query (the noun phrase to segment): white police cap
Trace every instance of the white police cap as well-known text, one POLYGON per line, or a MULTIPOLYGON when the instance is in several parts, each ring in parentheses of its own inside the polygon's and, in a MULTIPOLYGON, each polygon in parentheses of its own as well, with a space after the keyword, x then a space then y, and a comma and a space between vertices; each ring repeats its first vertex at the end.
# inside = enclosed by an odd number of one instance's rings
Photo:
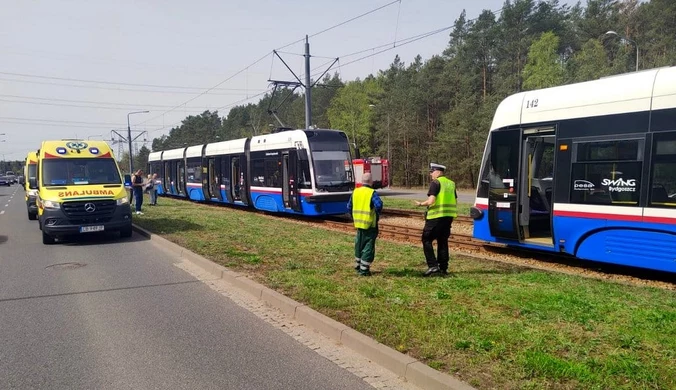
POLYGON ((430 172, 435 171, 433 170, 438 170, 444 172, 446 168, 444 165, 434 163, 430 163, 430 172))

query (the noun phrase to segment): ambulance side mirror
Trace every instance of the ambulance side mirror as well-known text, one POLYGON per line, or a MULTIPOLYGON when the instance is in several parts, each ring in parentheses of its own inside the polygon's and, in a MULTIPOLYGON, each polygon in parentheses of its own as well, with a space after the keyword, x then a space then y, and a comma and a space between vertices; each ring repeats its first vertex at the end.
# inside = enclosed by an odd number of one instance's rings
POLYGON ((124 177, 124 186, 127 187, 131 187, 132 185, 131 175, 127 174, 125 174, 124 177))
POLYGON ((30 178, 29 179, 29 189, 38 189, 37 180, 36 178, 32 177, 30 178))

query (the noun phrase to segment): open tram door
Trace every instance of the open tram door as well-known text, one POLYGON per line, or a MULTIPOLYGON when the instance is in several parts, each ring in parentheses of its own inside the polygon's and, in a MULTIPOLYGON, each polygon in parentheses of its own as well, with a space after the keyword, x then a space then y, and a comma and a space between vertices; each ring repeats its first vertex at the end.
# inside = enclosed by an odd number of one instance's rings
POLYGON ((204 189, 207 199, 222 201, 223 199, 222 194, 220 189, 223 175, 222 174, 222 164, 221 160, 225 157, 209 156, 203 159, 203 167, 206 167, 206 172, 203 176, 203 182, 206 180, 204 184, 204 189))
POLYGON ((552 227, 552 210, 554 171, 555 141, 554 128, 549 127, 523 129, 523 135, 520 172, 521 182, 519 197, 520 210, 519 215, 519 224, 524 242, 539 245, 553 246, 552 227))
POLYGON ((490 158, 488 215, 491 234, 495 237, 541 245, 554 246, 551 230, 553 175, 555 137, 553 128, 517 129, 510 129, 495 131, 491 134, 491 146, 490 158))
POLYGON ((245 153, 229 157, 230 163, 229 187, 227 190, 227 197, 229 201, 241 202, 248 205, 249 204, 248 199, 247 179, 246 158, 245 153))
POLYGON ((282 169, 283 173, 282 192, 284 207, 290 209, 297 211, 302 211, 300 201, 300 196, 298 188, 298 175, 299 153, 304 154, 305 150, 291 150, 282 153, 282 169))
POLYGON ((522 235, 518 224, 519 202, 519 169, 521 138, 521 129, 509 129, 495 131, 491 133, 490 149, 489 180, 488 211, 489 224, 491 235, 497 238, 501 238, 521 241, 522 235))

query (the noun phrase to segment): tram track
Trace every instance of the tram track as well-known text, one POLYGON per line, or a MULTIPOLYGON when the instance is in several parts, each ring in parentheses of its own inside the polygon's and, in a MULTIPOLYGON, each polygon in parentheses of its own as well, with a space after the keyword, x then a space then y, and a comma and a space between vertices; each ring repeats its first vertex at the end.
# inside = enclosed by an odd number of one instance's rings
MULTIPOLYGON (((411 210, 401 209, 387 209, 385 207, 382 211, 382 216, 403 217, 424 220, 424 211, 411 210)), ((460 216, 454 217, 454 223, 472 223, 471 217, 463 215, 458 215, 460 216)))

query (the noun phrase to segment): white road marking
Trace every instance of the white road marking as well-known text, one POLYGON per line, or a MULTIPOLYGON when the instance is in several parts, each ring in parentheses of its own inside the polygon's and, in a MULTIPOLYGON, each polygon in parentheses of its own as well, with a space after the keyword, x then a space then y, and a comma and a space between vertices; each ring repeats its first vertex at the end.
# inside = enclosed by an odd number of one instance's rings
POLYGON ((4 214, 5 212, 3 209, 1 212, 0 210, 0 215, 4 214))

